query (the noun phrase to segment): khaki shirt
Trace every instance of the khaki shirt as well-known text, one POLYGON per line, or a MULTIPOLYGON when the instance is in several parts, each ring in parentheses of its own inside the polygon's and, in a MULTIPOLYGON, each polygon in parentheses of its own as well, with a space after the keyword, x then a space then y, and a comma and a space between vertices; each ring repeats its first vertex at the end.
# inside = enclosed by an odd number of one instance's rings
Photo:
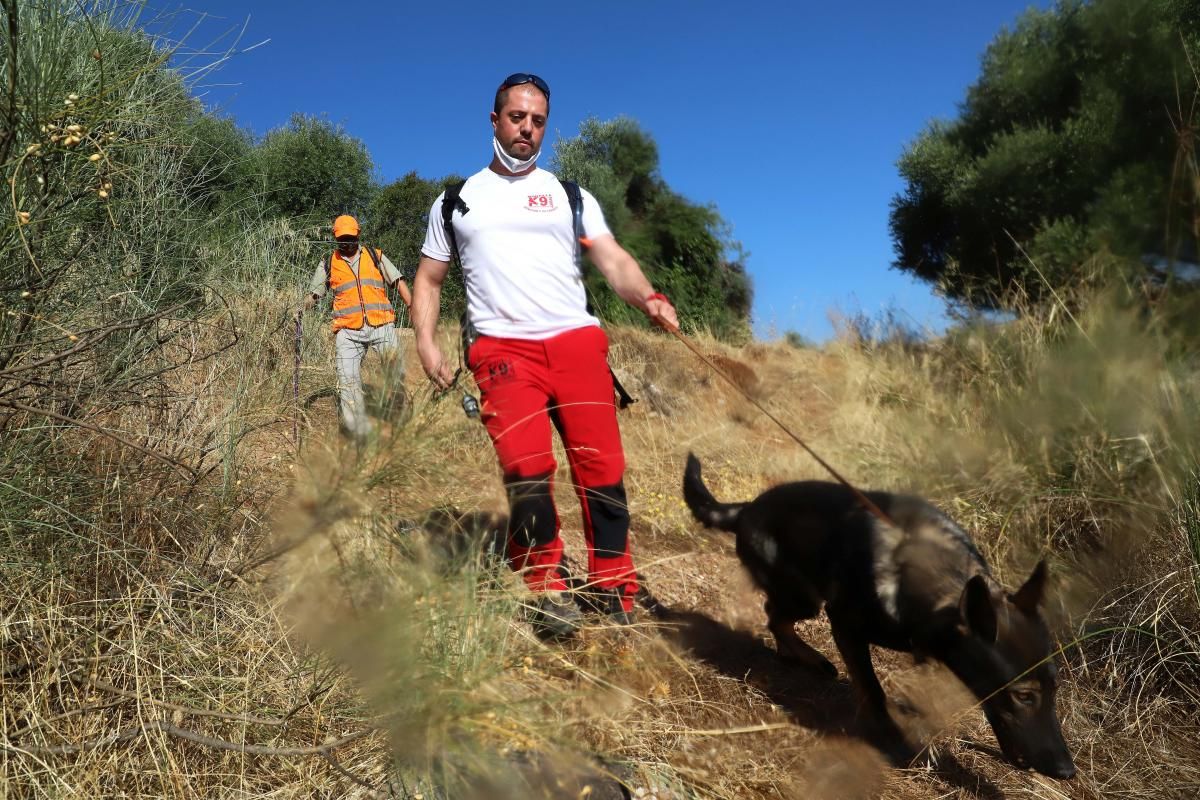
MULTIPOLYGON (((309 288, 312 295, 318 299, 323 298, 327 290, 327 276, 324 259, 317 266, 313 273, 309 288)), ((386 284, 392 285, 403 276, 384 254, 377 265, 383 276, 386 284)), ((351 258, 345 259, 354 274, 358 277, 358 266, 363 247, 360 247, 351 258)))

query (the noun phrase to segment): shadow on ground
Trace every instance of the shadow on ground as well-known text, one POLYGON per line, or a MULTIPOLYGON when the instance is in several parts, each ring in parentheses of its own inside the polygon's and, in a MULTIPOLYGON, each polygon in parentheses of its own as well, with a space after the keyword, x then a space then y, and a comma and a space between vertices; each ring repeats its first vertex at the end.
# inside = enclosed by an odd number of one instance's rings
MULTIPOLYGON (((881 737, 855 722, 855 697, 849 681, 842 677, 833 678, 786 662, 754 632, 734 629, 699 611, 669 608, 645 589, 639 594, 638 602, 655 622, 663 639, 725 676, 745 683, 787 713, 796 724, 831 739, 849 737, 876 749, 893 767, 921 769, 927 779, 957 793, 985 800, 1003 800, 1005 795, 991 780, 959 762, 951 753, 924 754, 914 764, 912 750, 903 743, 881 737)), ((498 514, 439 508, 431 510, 422 520, 397 523, 398 544, 408 540, 416 530, 432 536, 446 564, 460 564, 481 556, 499 560, 508 518, 498 514)), ((513 766, 535 790, 551 792, 545 797, 629 798, 630 794, 622 779, 583 759, 547 772, 546 757, 532 754, 513 766)), ((563 563, 569 576, 579 571, 568 558, 563 563)), ((830 749, 830 759, 838 759, 837 748, 830 749)))
POLYGON ((786 662, 755 633, 733 629, 701 612, 669 608, 647 594, 642 603, 661 624, 663 637, 725 676, 739 680, 760 692, 771 702, 788 713, 797 725, 827 736, 847 736, 861 740, 877 750, 896 768, 918 768, 927 770, 929 779, 982 800, 1003 800, 1004 793, 986 777, 965 766, 949 753, 939 752, 936 756, 922 755, 916 763, 911 762, 912 750, 903 743, 885 740, 868 731, 855 720, 855 701, 851 685, 845 677, 832 678, 786 662))

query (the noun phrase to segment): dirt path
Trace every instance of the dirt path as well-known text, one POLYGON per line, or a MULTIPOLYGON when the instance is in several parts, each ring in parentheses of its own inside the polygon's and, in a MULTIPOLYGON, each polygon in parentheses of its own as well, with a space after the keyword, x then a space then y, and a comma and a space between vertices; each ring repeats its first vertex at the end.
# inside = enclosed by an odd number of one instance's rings
MULTIPOLYGON (((916 745, 933 744, 923 759, 912 766, 894 764, 867 742, 855 722, 855 701, 824 618, 800 625, 801 636, 837 664, 839 677, 832 679, 783 663, 766 628, 762 594, 755 590, 735 556, 732 536, 698 529, 682 506, 679 489, 685 452, 695 450, 713 465, 718 496, 744 500, 776 481, 819 476, 819 470, 787 436, 701 366, 684 364, 674 376, 659 374, 659 383, 686 397, 687 408, 668 417, 645 407, 621 420, 630 460, 630 499, 639 565, 649 589, 669 611, 649 626, 644 636, 657 637, 681 660, 664 666, 658 703, 671 709, 678 726, 706 733, 680 736, 662 756, 707 797, 741 797, 1088 797, 1089 793, 1011 768, 999 758, 992 733, 964 689, 943 667, 915 665, 909 656, 875 649, 875 660, 896 717, 916 745)), ((735 353, 712 346, 723 369, 770 407, 779 408, 781 394, 797 432, 818 447, 829 433, 836 400, 826 387, 837 386, 838 363, 826 355, 753 345, 735 353)), ((570 526, 568 548, 583 546, 574 525, 570 526)), ((646 742, 658 751, 662 743, 646 742)))
MULTIPOLYGON (((876 650, 874 659, 895 717, 914 745, 927 747, 920 761, 899 765, 871 745, 856 725, 853 696, 824 618, 800 625, 800 634, 839 668, 838 678, 816 675, 780 661, 766 628, 761 595, 751 585, 735 555, 731 536, 699 529, 683 505, 679 490, 686 453, 696 451, 717 497, 745 500, 779 481, 826 476, 806 454, 735 392, 664 336, 624 330, 613 337, 612 362, 639 403, 620 415, 636 561, 649 589, 667 611, 659 616, 644 612, 633 630, 586 629, 573 643, 548 647, 533 642, 520 681, 587 693, 566 725, 588 746, 638 770, 649 797, 762 798, 1092 798, 1100 795, 1085 758, 1080 761, 1081 777, 1067 784, 1011 768, 999 755, 991 731, 962 686, 943 667, 915 664, 909 656, 876 650), (595 685, 614 687, 595 696, 595 685)), ((740 384, 789 422, 802 437, 852 479, 862 470, 859 453, 846 444, 848 430, 881 424, 871 410, 856 409, 864 376, 848 376, 845 363, 827 353, 754 343, 738 350, 707 341, 705 347, 740 384)), ((502 509, 503 491, 486 436, 478 424, 461 417, 456 398, 417 427, 437 437, 436 451, 413 450, 406 480, 418 479, 421 496, 466 509, 502 509)), ((558 444, 556 491, 568 555, 580 563, 583 550, 577 505, 558 444)), ((1067 738, 1095 740, 1098 729, 1073 729, 1088 711, 1073 694, 1071 670, 1064 668, 1060 708, 1070 708, 1067 738)), ((410 360, 407 384, 421 414, 428 390, 416 362, 410 360)), ((414 503, 411 483, 386 488, 388 507, 414 503)))

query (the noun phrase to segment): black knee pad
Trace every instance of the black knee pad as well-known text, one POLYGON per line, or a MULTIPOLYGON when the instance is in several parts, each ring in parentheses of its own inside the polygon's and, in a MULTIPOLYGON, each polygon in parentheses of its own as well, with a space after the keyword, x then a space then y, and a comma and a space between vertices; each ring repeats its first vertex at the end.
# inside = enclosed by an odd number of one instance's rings
POLYGON ((524 477, 506 476, 505 482, 510 506, 509 535, 511 541, 523 548, 549 544, 557 534, 557 519, 551 491, 550 474, 539 476, 524 477))
POLYGON ((598 557, 619 557, 626 551, 630 521, 626 491, 622 480, 615 485, 604 487, 590 487, 586 489, 585 496, 593 534, 593 547, 598 557))

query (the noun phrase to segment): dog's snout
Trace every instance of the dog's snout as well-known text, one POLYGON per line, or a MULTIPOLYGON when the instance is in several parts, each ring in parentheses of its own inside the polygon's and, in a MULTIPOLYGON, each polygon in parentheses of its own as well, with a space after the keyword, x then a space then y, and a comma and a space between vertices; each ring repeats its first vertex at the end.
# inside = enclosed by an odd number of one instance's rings
POLYGON ((1029 761, 1034 770, 1049 777, 1059 780, 1068 780, 1074 777, 1077 770, 1070 753, 1065 751, 1053 752, 1043 752, 1029 761))
POLYGON ((1060 780, 1068 780, 1073 778, 1076 773, 1076 767, 1069 755, 1064 758, 1055 759, 1050 769, 1045 771, 1048 776, 1060 780))
POLYGON ((1036 772, 1058 780, 1068 780, 1074 777, 1077 771, 1070 750, 1060 734, 1052 737, 1050 741, 1029 736, 1029 731, 1018 732, 1002 727, 995 728, 1002 752, 1011 763, 1022 770, 1031 769, 1036 772), (1030 743, 1029 738, 1036 738, 1030 743))

